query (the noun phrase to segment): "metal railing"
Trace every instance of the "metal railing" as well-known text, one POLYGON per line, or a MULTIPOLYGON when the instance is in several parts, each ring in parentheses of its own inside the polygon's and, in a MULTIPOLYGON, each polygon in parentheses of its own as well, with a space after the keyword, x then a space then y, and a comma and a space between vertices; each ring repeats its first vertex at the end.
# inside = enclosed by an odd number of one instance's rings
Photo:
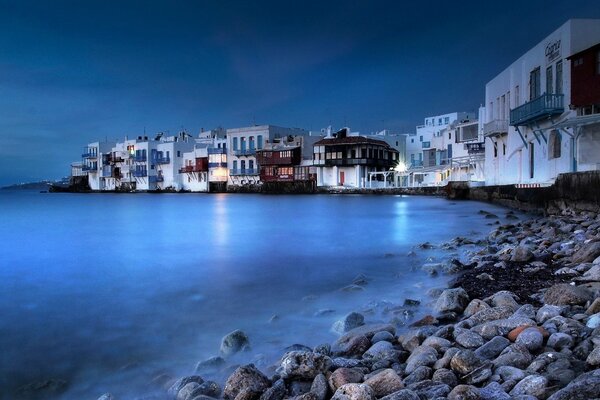
POLYGON ((484 136, 488 137, 497 135, 508 132, 508 120, 497 119, 491 121, 484 124, 483 131, 484 136))
POLYGON ((169 164, 170 162, 170 157, 157 157, 154 159, 154 163, 157 164, 169 164))
POLYGON ((147 175, 147 170, 144 169, 138 170, 137 169, 132 171, 132 175, 135 177, 146 177, 147 175))
POLYGON ((133 158, 134 162, 146 162, 147 160, 147 156, 143 155, 134 155, 133 158))
POLYGON ((256 154, 256 149, 244 149, 242 150, 235 150, 234 153, 235 156, 251 156, 256 154))
POLYGON ((259 170, 255 168, 253 169, 230 169, 230 174, 231 176, 248 175, 257 175, 259 174, 259 170))
POLYGON ((514 126, 523 125, 532 122, 557 114, 564 112, 564 94, 544 94, 510 111, 510 125, 514 126))

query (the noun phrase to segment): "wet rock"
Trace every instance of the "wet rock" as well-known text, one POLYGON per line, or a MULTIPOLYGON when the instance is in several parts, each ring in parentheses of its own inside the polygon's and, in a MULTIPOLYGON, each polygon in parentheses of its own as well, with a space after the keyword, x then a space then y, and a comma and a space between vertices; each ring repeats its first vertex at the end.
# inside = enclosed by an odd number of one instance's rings
POLYGON ((428 346, 418 346, 411 354, 407 360, 407 364, 405 370, 407 374, 409 374, 416 370, 420 366, 432 367, 437 360, 438 354, 436 350, 432 347, 428 346))
POLYGON ((574 342, 573 338, 569 335, 561 332, 557 332, 550 335, 547 342, 548 346, 560 351, 564 348, 571 348, 574 342))
POLYGON ((485 342, 481 335, 471 331, 466 330, 455 337, 455 341, 462 347, 470 349, 477 348, 484 345, 485 342))
POLYGON ((436 382, 442 383, 447 385, 452 388, 458 384, 458 380, 456 376, 452 371, 448 369, 443 368, 437 370, 433 373, 432 380, 436 382))
POLYGON ((259 396, 269 387, 270 383, 269 379, 256 368, 253 364, 238 367, 231 376, 227 379, 223 393, 223 397, 228 400, 234 400, 243 391, 248 396, 253 395, 257 397, 259 396))
POLYGON ((594 329, 600 327, 600 312, 589 317, 588 321, 586 322, 586 326, 591 329, 594 329))
POLYGON ((67 390, 68 385, 66 381, 58 379, 48 379, 46 380, 32 382, 21 387, 17 391, 19 395, 24 398, 34 398, 55 397, 67 390))
POLYGON ((541 349, 543 344, 543 336, 537 327, 532 327, 524 330, 517 336, 516 343, 522 344, 524 346, 531 352, 535 352, 541 349))
MULTIPOLYGON (((260 396, 260 400, 281 400, 285 397, 287 389, 285 383, 283 379, 279 379, 269 388, 260 396)), ((217 397, 219 396, 214 396, 217 397)))
POLYGON ((437 352, 441 354, 445 352, 446 350, 452 346, 452 344, 449 340, 445 339, 435 336, 430 336, 424 340, 422 344, 425 346, 429 346, 434 348, 437 352))
POLYGON ((353 359, 340 357, 337 357, 332 359, 332 369, 345 368, 352 368, 362 366, 362 361, 357 359, 353 359))
POLYGON ((374 393, 370 386, 363 384, 352 383, 344 385, 337 389, 333 396, 331 400, 374 400, 375 398, 374 393))
POLYGON ((478 400, 481 398, 479 389, 473 386, 467 385, 458 385, 449 393, 447 399, 450 400, 478 400))
POLYGON ((395 338, 392 334, 386 331, 376 333, 372 338, 371 341, 372 344, 382 341, 386 341, 391 343, 394 342, 395 338))
POLYGON ((386 396, 381 398, 380 400, 420 400, 419 396, 414 392, 411 390, 405 389, 403 389, 386 396))
POLYGON ((437 324, 439 322, 434 316, 430 315, 426 315, 426 316, 414 322, 409 326, 414 327, 419 327, 424 326, 437 324))
POLYGON ((303 351, 293 351, 285 354, 282 359, 278 371, 281 377, 285 379, 297 379, 312 380, 319 374, 328 371, 332 364, 331 358, 327 356, 318 353, 303 351))
POLYGON ((567 284, 558 284, 548 288, 544 294, 544 302, 548 304, 557 305, 583 305, 587 302, 593 300, 592 292, 583 287, 579 287, 567 284))
POLYGON ((116 400, 116 398, 110 393, 105 393, 96 400, 116 400))
POLYGON ((537 322, 542 324, 548 320, 562 314, 564 307, 547 304, 540 308, 537 312, 536 317, 537 322))
POLYGON ((216 382, 212 381, 206 381, 199 385, 193 393, 192 397, 194 400, 197 396, 202 395, 215 398, 219 397, 221 393, 221 387, 216 382))
POLYGON ((597 370, 582 374, 576 378, 564 388, 558 391, 548 398, 548 400, 584 400, 600 398, 600 370, 597 370))
POLYGON ((511 400, 511 395, 507 394, 501 385, 497 382, 491 382, 486 386, 480 389, 480 396, 482 400, 511 400))
POLYGON ((594 367, 596 368, 600 366, 600 347, 596 347, 589 355, 586 360, 586 362, 589 366, 594 367))
POLYGON ((322 374, 318 374, 315 378, 312 383, 310 391, 315 394, 318 400, 325 400, 329 392, 328 382, 326 377, 322 374))
POLYGON ((450 364, 452 370, 460 375, 466 375, 472 372, 481 365, 481 361, 475 354, 475 353, 469 350, 461 350, 452 357, 450 364))
POLYGON ((518 368, 510 366, 501 366, 496 369, 495 373, 499 375, 505 382, 511 380, 517 382, 523 379, 527 375, 524 371, 518 368))
POLYGON ((442 264, 440 263, 427 263, 422 266, 421 269, 422 270, 431 276, 436 276, 442 268, 442 264))
POLYGON ((489 309, 490 307, 488 304, 481 300, 477 299, 473 299, 467 306, 462 314, 466 317, 470 317, 478 312, 483 310, 485 309, 489 309))
POLYGON ((534 255, 530 248, 525 246, 520 245, 515 248, 511 257, 511 261, 514 262, 528 262, 534 259, 534 255))
POLYGON ((590 315, 595 314, 600 312, 600 298, 596 298, 588 308, 586 311, 586 314, 590 315))
POLYGON ((508 318, 513 314, 514 310, 512 307, 500 306, 501 307, 485 308, 468 318, 469 323, 473 326, 479 325, 484 323, 508 318))
POLYGON ((292 380, 288 385, 288 394, 291 396, 300 396, 304 395, 309 392, 312 384, 312 381, 300 380, 292 380))
POLYGON ((369 386, 373 389, 374 394, 377 398, 385 396, 395 392, 403 388, 404 386, 401 379, 396 372, 392 369, 386 369, 382 371, 366 380, 364 383, 369 386))
POLYGON ((350 368, 337 368, 331 375, 328 381, 329 387, 333 393, 340 387, 346 384, 351 383, 359 383, 363 381, 364 374, 358 369, 350 368))
POLYGON ((344 317, 342 320, 336 322, 333 327, 334 331, 341 334, 345 333, 353 329, 364 325, 364 317, 361 313, 353 312, 344 317))
POLYGON ((498 356, 504 349, 510 345, 510 341, 502 336, 496 336, 476 350, 475 349, 475 354, 479 357, 491 360, 498 356))
MULTIPOLYGON (((195 391, 199 388, 199 384, 195 382, 190 382, 184 386, 178 391, 176 399, 179 400, 190 400, 197 396, 196 395, 195 391)), ((201 392, 196 394, 201 395, 201 392)))
POLYGON ((250 347, 250 343, 247 335, 243 331, 239 330, 235 330, 222 338, 220 350, 222 355, 227 357, 232 355, 240 351, 244 350, 248 350, 250 347))
POLYGON ((367 337, 363 335, 351 337, 348 341, 341 344, 337 343, 333 346, 331 350, 334 354, 342 356, 351 357, 358 356, 362 355, 365 351, 369 349, 371 345, 371 341, 367 337))
POLYGON ((430 380, 426 380, 411 385, 407 388, 417 393, 418 397, 422 399, 431 399, 444 398, 450 393, 451 389, 448 385, 436 382, 430 380))
POLYGON ((372 345, 363 355, 363 359, 369 359, 373 360, 374 359, 378 360, 395 358, 396 351, 391 343, 386 341, 381 341, 372 345))
POLYGON ((320 309, 313 314, 317 317, 329 315, 335 313, 335 310, 333 309, 320 309))
POLYGON ((177 399, 179 391, 185 386, 190 383, 195 383, 199 385, 205 382, 201 377, 197 375, 192 376, 188 376, 177 379, 174 383, 170 385, 169 389, 167 391, 167 396, 171 399, 177 399))
POLYGON ((571 260, 574 263, 582 263, 593 262, 596 258, 596 257, 600 256, 600 242, 592 242, 582 246, 579 250, 572 255, 571 260))
POLYGON ((395 329, 392 325, 388 324, 365 324, 365 325, 355 328, 349 331, 341 337, 336 341, 336 345, 342 345, 346 343, 356 336, 364 336, 370 340, 375 334, 379 332, 386 331, 392 334, 395 334, 395 329))
POLYGON ((519 305, 517 302, 518 297, 513 293, 509 291, 504 290, 496 293, 486 300, 490 302, 492 306, 497 307, 507 307, 514 311, 518 309, 519 305))
POLYGON ((537 398, 541 398, 544 397, 548 383, 547 379, 543 376, 537 375, 531 375, 524 378, 519 382, 515 386, 510 392, 510 396, 519 396, 526 395, 533 396, 537 398))
POLYGON ((419 366, 414 371, 404 378, 404 384, 407 385, 431 378, 432 374, 432 369, 424 366, 419 366))
POLYGON ((440 313, 448 311, 458 312, 462 312, 467 305, 468 305, 469 299, 468 295, 464 289, 460 288, 454 289, 448 289, 444 290, 436 302, 435 306, 435 310, 440 313))

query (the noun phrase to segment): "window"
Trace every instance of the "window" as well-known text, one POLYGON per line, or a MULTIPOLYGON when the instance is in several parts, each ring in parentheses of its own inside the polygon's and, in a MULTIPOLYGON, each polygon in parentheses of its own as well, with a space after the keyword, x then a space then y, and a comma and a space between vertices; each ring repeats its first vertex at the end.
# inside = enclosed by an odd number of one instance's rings
POLYGON ((540 89, 541 91, 540 84, 541 75, 540 71, 540 67, 537 68, 530 72, 530 79, 529 83, 530 87, 530 101, 535 99, 540 96, 540 89))
POLYGON ((253 160, 249 160, 248 165, 249 163, 249 169, 252 170, 254 169, 254 162, 253 160))
POLYGON ((246 168, 245 160, 241 160, 240 163, 241 170, 244 171, 246 168))
POLYGON ((451 139, 452 137, 452 136, 451 132, 448 132, 448 139, 451 139))
POLYGON ((494 153, 494 158, 497 158, 498 156, 497 142, 496 144, 495 142, 493 147, 494 153))
POLYGON ((442 118, 439 118, 438 121, 438 125, 441 125, 442 123, 442 118))
POLYGON ((558 61, 556 64, 556 74, 555 93, 558 94, 563 94, 563 65, 562 61, 558 61))
POLYGON ((411 143, 414 143, 414 138, 411 138, 411 143))
POLYGON ((552 94, 553 92, 553 69, 552 65, 551 65, 547 67, 546 72, 546 93, 548 94, 552 94))
POLYGON ((233 170, 237 170, 238 164, 237 160, 234 160, 233 163, 233 170))
POLYGON ((514 103, 515 101, 514 107, 518 107, 520 105, 519 90, 519 85, 517 85, 515 86, 514 103))
POLYGON ((548 158, 550 159, 561 158, 561 137, 560 133, 556 130, 551 130, 548 140, 548 158))
POLYGON ((575 59, 573 64, 574 64, 575 67, 581 66, 583 63, 583 58, 577 58, 579 59, 575 59))
POLYGON ((506 143, 503 143, 503 155, 506 155, 506 143))
POLYGON ((262 135, 258 135, 257 138, 257 147, 258 149, 262 149, 263 145, 263 137, 262 135))
POLYGON ((445 117, 444 122, 446 124, 450 123, 449 122, 449 117, 445 117))
POLYGON ((238 139, 239 138, 235 137, 233 139, 233 151, 238 150, 238 139))
POLYGON ((420 142, 423 142, 423 137, 421 134, 419 141, 420 139, 420 142))
POLYGON ((181 157, 181 151, 178 150, 177 152, 177 156, 178 158, 181 157))

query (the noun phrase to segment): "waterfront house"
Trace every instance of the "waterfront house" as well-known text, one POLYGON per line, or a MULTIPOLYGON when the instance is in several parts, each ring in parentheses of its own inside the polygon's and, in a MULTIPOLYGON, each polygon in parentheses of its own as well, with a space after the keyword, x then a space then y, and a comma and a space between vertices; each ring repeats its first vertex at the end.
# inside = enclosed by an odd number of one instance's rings
MULTIPOLYGON (((572 19, 561 26, 512 63, 486 85, 484 122, 483 127, 486 140, 485 153, 485 176, 487 185, 517 184, 523 186, 550 186, 560 173, 597 169, 597 163, 591 162, 588 150, 581 150, 580 139, 590 148, 597 145, 597 137, 592 133, 594 128, 589 127, 589 120, 578 119, 590 105, 588 100, 575 104, 585 97, 579 97, 577 93, 592 92, 593 75, 579 78, 576 69, 581 58, 575 56, 600 42, 600 20, 572 19), (576 92, 574 104, 572 89, 576 92), (572 76, 577 84, 573 86, 572 76)), ((587 60, 592 71, 593 61, 587 60)))
POLYGON ((266 144, 287 136, 308 136, 309 132, 298 128, 288 128, 271 125, 261 125, 239 128, 227 129, 227 160, 229 171, 228 182, 228 186, 234 186, 255 185, 260 183, 259 167, 257 163, 256 154, 256 150, 262 150, 266 144))
POLYGON ((183 164, 179 171, 182 190, 196 192, 209 192, 208 174, 209 170, 208 148, 204 146, 196 148, 189 152, 183 153, 183 164))
POLYGON ((327 137, 316 142, 313 147, 313 164, 316 170, 317 178, 317 185, 328 187, 335 186, 355 188, 361 188, 368 187, 369 173, 392 171, 399 163, 399 152, 390 146, 387 142, 358 135, 350 135, 350 128, 344 128, 334 134, 328 133, 327 137))
POLYGON ((96 142, 90 143, 83 149, 81 167, 81 172, 87 174, 88 178, 88 184, 92 190, 100 190, 103 181, 102 154, 109 151, 116 144, 113 142, 103 141, 105 142, 96 142))

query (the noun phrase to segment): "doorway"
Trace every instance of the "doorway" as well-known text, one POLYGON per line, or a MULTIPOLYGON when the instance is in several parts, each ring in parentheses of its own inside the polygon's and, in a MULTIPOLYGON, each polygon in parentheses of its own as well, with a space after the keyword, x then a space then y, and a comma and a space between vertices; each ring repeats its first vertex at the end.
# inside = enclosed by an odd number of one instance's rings
POLYGON ((345 173, 344 171, 340 171, 339 175, 340 179, 340 185, 343 186, 345 181, 345 173))
POLYGON ((529 146, 529 163, 530 175, 530 179, 534 178, 535 167, 534 148, 534 143, 530 141, 529 146))

